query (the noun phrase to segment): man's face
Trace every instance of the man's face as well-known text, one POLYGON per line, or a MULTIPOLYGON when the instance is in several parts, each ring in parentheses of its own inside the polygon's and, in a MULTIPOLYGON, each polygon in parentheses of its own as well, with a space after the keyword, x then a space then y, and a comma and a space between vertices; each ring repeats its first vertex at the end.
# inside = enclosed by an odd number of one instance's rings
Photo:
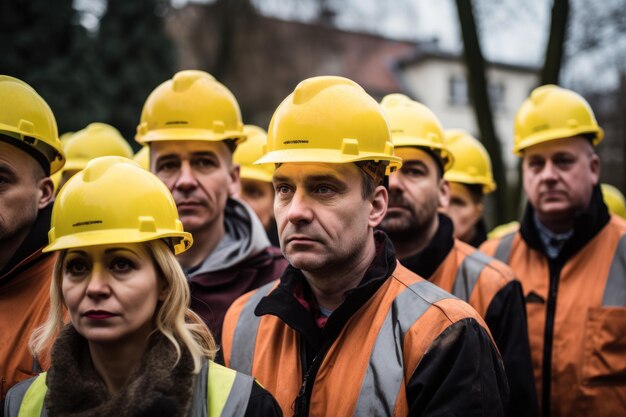
POLYGON ((362 195, 363 181, 358 167, 353 164, 301 163, 284 163, 275 171, 273 184, 276 191, 274 208, 281 248, 286 258, 293 267, 306 271, 319 274, 325 271, 336 271, 361 258, 367 245, 369 233, 382 220, 386 206, 386 193, 383 187, 378 187, 371 197, 364 199, 362 195))
POLYGON ((380 227, 393 239, 414 239, 415 233, 427 230, 437 217, 438 208, 447 206, 449 189, 447 182, 439 177, 437 163, 429 154, 419 149, 411 147, 403 147, 395 149, 395 154, 403 159, 403 163, 401 169, 391 174, 389 181, 389 203, 387 213, 380 227))
POLYGON ((541 220, 548 223, 552 220, 558 221, 564 218, 573 218, 576 213, 587 208, 590 202, 593 186, 598 183, 600 172, 600 162, 591 145, 587 139, 580 136, 551 141, 532 146, 523 151, 523 183, 530 202, 541 220))
POLYGON ((474 235, 476 223, 482 218, 483 212, 483 205, 482 201, 478 201, 472 194, 469 188, 463 184, 454 182, 450 182, 450 202, 446 210, 447 215, 452 219, 454 226, 454 236, 465 242, 470 242, 474 235))
POLYGON ((256 213, 264 227, 267 230, 273 218, 274 189, 272 184, 267 182, 246 178, 241 178, 241 187, 240 198, 246 202, 253 210, 256 213))
POLYGON ((232 155, 226 145, 220 141, 215 142, 205 141, 164 141, 151 143, 151 170, 164 182, 171 192, 175 200, 180 218, 186 230, 192 233, 221 224, 223 220, 223 214, 228 197, 233 195, 239 190, 239 173, 238 166, 234 166, 231 161, 232 155))
POLYGON ((53 198, 53 187, 51 179, 45 176, 42 169, 32 156, 14 146, 0 141, 0 251, 18 246, 29 231, 37 216, 39 210, 47 206, 53 198))

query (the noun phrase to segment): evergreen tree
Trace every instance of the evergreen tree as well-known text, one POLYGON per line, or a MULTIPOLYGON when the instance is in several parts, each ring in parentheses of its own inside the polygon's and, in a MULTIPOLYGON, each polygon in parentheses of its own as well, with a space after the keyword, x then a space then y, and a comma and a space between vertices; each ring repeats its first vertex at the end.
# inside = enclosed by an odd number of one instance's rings
POLYGON ((93 42, 83 27, 78 24, 76 11, 72 7, 72 0, 1 0, 0 5, 0 43, 5 48, 0 64, 0 73, 20 78, 30 84, 48 102, 56 117, 60 132, 73 131, 82 128, 88 123, 105 115, 105 105, 99 100, 97 90, 98 68, 94 65, 93 42))
POLYGON ((143 105, 150 92, 161 83, 171 77, 175 69, 175 61, 174 46, 165 33, 163 14, 166 4, 159 0, 109 0, 106 12, 101 20, 96 44, 105 78, 103 86, 106 100, 110 107, 106 122, 118 128, 131 145, 138 148, 134 138, 143 105))

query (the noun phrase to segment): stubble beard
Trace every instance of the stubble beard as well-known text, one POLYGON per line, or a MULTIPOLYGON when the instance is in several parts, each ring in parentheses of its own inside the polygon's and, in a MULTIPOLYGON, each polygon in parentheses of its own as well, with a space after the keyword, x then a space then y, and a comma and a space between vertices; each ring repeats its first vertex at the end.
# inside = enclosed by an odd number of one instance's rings
POLYGON ((384 231, 393 242, 398 242, 407 243, 415 240, 429 229, 434 217, 437 215, 437 201, 433 200, 422 205, 418 211, 415 207, 406 205, 404 206, 410 213, 399 216, 391 216, 387 215, 381 224, 380 229, 384 231))

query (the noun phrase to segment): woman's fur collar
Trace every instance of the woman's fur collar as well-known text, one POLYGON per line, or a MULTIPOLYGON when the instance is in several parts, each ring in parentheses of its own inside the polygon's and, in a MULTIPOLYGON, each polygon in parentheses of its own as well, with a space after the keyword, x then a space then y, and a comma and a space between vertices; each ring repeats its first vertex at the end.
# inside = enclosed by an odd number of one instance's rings
POLYGON ((104 383, 97 373, 91 361, 87 341, 69 324, 63 329, 52 350, 51 359, 52 365, 47 376, 48 389, 45 402, 49 416, 96 417, 108 416, 123 417, 156 416, 185 416, 190 405, 195 377, 193 373, 193 361, 188 351, 181 345, 181 359, 175 367, 176 351, 172 343, 159 332, 154 334, 140 364, 132 373, 126 385, 112 397, 109 393, 104 383))

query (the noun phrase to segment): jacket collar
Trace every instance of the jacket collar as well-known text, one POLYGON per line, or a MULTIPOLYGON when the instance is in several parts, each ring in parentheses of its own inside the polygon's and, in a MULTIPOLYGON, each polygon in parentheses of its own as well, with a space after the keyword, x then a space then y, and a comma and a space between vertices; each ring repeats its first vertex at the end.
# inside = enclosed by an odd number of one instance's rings
POLYGON ((345 323, 360 307, 364 305, 393 272, 397 265, 393 246, 387 236, 381 231, 375 231, 376 255, 357 287, 347 291, 344 296, 344 301, 329 317, 324 328, 320 329, 315 322, 316 312, 306 308, 294 294, 298 289, 302 290, 298 295, 312 301, 307 304, 315 305, 310 287, 300 269, 288 266, 281 277, 279 286, 260 301, 255 310, 257 317, 268 314, 274 315, 305 337, 310 345, 318 349, 324 340, 337 334, 343 327, 345 323))
POLYGON ((419 253, 415 255, 401 259, 400 262, 411 271, 428 280, 445 259, 454 245, 453 228, 452 221, 446 216, 440 213, 439 215, 439 226, 434 236, 425 248, 419 253))
POLYGON ((48 232, 50 229, 51 220, 52 204, 50 204, 39 211, 34 223, 29 233, 5 266, 0 272, 0 282, 5 282, 9 276, 14 276, 21 267, 17 268, 24 260, 32 258, 32 255, 39 251, 48 244, 48 232))
POLYGON ((257 255, 267 249, 270 245, 267 235, 260 221, 251 208, 244 202, 228 197, 224 211, 224 225, 225 233, 223 238, 213 250, 200 264, 184 271, 190 277, 226 269, 239 264, 257 255))
POLYGON ((483 217, 481 217, 475 226, 475 231, 474 236, 468 244, 476 248, 478 248, 482 243, 486 241, 488 237, 487 234, 487 227, 483 217))
POLYGON ((67 325, 61 332, 52 349, 51 358, 52 365, 47 375, 47 384, 46 407, 51 415, 71 415, 77 417, 115 416, 119 417, 160 416, 184 417, 191 403, 194 382, 193 361, 186 347, 182 344, 180 358, 171 342, 159 332, 155 332, 151 337, 150 343, 139 364, 129 377, 128 383, 113 395, 109 394, 105 385, 92 364, 87 341, 71 325, 67 325))
MULTIPOLYGON (((599 231, 610 221, 610 215, 607 207, 602 198, 600 188, 597 184, 593 190, 590 203, 586 210, 578 214, 574 220, 573 235, 563 246, 557 258, 556 259, 564 260, 568 259, 577 252, 599 233, 599 231)), ((535 212, 530 202, 528 202, 520 226, 520 232, 522 237, 528 246, 544 254, 546 253, 534 220, 535 212)))

